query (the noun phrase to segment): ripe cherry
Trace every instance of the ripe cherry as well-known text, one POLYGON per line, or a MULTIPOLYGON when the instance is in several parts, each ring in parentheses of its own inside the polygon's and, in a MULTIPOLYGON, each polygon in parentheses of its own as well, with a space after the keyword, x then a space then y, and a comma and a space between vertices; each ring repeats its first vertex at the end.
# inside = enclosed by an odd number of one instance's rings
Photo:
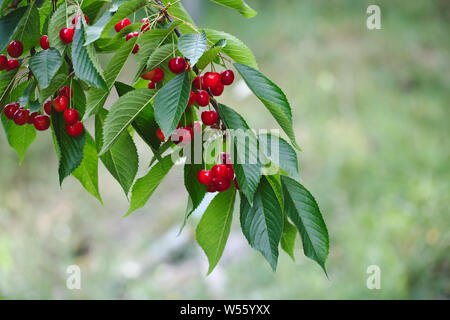
MULTIPOLYGON (((138 37, 139 35, 139 33, 137 32, 133 32, 128 34, 127 33, 126 40, 127 41, 134 37, 138 37)), ((135 54, 139 51, 139 46, 140 45, 136 44, 135 45, 133 48, 132 53, 135 54)))
POLYGON ((32 112, 29 116, 27 123, 29 124, 33 124, 34 119, 38 114, 38 112, 32 112))
POLYGON ((66 109, 64 112, 64 118, 66 122, 66 124, 71 125, 75 124, 79 119, 79 114, 77 110, 75 109, 66 109))
POLYGON ((44 104, 44 110, 46 114, 51 115, 52 107, 52 100, 47 100, 44 104))
POLYGON ((142 18, 140 22, 144 24, 142 25, 141 29, 141 32, 145 32, 149 30, 150 30, 150 26, 149 21, 147 18, 142 18))
POLYGON ((15 112, 14 117, 13 119, 16 124, 20 126, 25 124, 28 122, 29 116, 29 110, 27 110, 20 108, 15 112))
POLYGON ((207 126, 211 126, 217 123, 218 117, 218 115, 216 111, 203 111, 201 115, 202 122, 207 126))
POLYGON ((212 176, 211 171, 204 170, 200 170, 197 175, 198 182, 201 184, 206 185, 210 185, 212 181, 212 176))
POLYGON ((72 42, 73 40, 74 33, 74 29, 72 28, 62 28, 60 31, 60 37, 61 41, 67 44, 72 42))
POLYGON ((8 46, 7 51, 9 55, 13 58, 17 58, 21 56, 23 52, 23 46, 21 42, 19 41, 13 40, 8 46))
POLYGON ((235 176, 235 173, 233 168, 231 167, 233 166, 228 165, 227 168, 228 178, 231 180, 233 180, 235 176))
POLYGON ((160 68, 156 68, 143 74, 141 77, 146 80, 150 80, 155 82, 156 84, 164 79, 164 71, 160 68))
POLYGON ((155 89, 156 87, 156 83, 154 81, 150 81, 148 84, 148 88, 151 89, 155 89))
POLYGON ((192 106, 196 101, 196 94, 192 91, 191 90, 190 95, 188 102, 188 106, 192 106))
POLYGON ((228 178, 228 169, 227 165, 219 164, 221 165, 214 165, 211 170, 213 176, 215 177, 224 178, 228 178))
POLYGON ((198 90, 196 94, 196 100, 199 106, 204 107, 208 105, 210 101, 210 97, 207 91, 203 90, 198 90))
POLYGON ((49 116, 45 115, 38 115, 34 118, 33 123, 35 128, 40 131, 44 131, 48 129, 50 126, 50 120, 49 116))
POLYGON ((0 55, 0 70, 3 70, 7 68, 8 64, 8 60, 6 55, 0 55))
POLYGON ((165 142, 165 137, 161 129, 159 127, 156 131, 156 135, 158 139, 162 142, 165 142))
POLYGON ((213 87, 210 88, 211 92, 214 96, 218 96, 222 95, 222 94, 224 90, 224 86, 220 81, 219 84, 217 86, 213 87))
POLYGON ((195 88, 200 90, 201 88, 202 90, 203 84, 202 86, 203 79, 203 75, 199 75, 201 76, 198 76, 194 79, 193 84, 195 88))
POLYGON ((115 25, 115 30, 116 32, 120 32, 123 28, 131 24, 130 20, 127 18, 126 18, 122 20, 115 25))
POLYGON ((206 72, 203 79, 203 83, 204 89, 218 86, 221 81, 220 79, 220 75, 218 73, 214 72, 206 72))
POLYGON ((20 104, 16 102, 8 104, 4 107, 3 111, 5 115, 8 119, 12 120, 14 119, 14 115, 16 111, 20 108, 20 104))
POLYGON ((171 71, 176 74, 179 74, 183 72, 187 69, 188 65, 186 61, 183 57, 175 57, 170 60, 168 64, 170 71, 171 71))
POLYGON ((70 88, 70 86, 62 86, 64 87, 60 88, 58 92, 60 96, 64 96, 68 99, 70 99, 72 98, 74 93, 73 89, 70 88))
POLYGON ((63 111, 67 108, 68 104, 68 100, 67 97, 63 96, 59 96, 53 100, 52 105, 54 109, 58 112, 62 112, 63 111))
POLYGON ((172 142, 173 142, 177 145, 182 144, 180 145, 185 145, 191 141, 192 141, 194 134, 193 128, 191 127, 180 127, 172 134, 171 138, 172 142))
POLYGON ((210 183, 207 187, 207 192, 209 193, 213 193, 217 192, 217 190, 214 184, 211 181, 211 185, 210 183))
POLYGON ((234 81, 235 78, 234 73, 232 70, 225 70, 225 71, 221 73, 220 78, 221 76, 221 81, 223 85, 231 85, 234 81))
MULTIPOLYGON (((78 22, 81 15, 79 14, 78 14, 74 16, 72 20, 72 25, 75 26, 76 26, 78 22)), ((89 24, 89 20, 87 16, 87 15, 84 14, 84 19, 85 17, 86 24, 89 24)))
POLYGON ((219 177, 214 177, 212 180, 212 182, 218 192, 223 192, 228 190, 231 186, 231 180, 227 177, 223 178, 219 177))
POLYGON ((70 136, 75 137, 79 136, 83 133, 84 127, 83 123, 79 121, 71 125, 66 125, 66 131, 70 136))
POLYGON ((19 66, 19 61, 16 59, 8 59, 7 64, 6 70, 9 71, 15 69, 17 69, 19 66))
POLYGON ((43 35, 40 39, 40 45, 43 50, 45 50, 49 49, 50 45, 49 47, 49 43, 48 36, 47 35, 43 35))

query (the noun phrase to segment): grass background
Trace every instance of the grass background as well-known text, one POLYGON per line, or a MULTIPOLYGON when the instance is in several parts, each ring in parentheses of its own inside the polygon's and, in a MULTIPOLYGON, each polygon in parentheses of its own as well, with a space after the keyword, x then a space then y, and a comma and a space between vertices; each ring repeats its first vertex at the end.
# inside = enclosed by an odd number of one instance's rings
MULTIPOLYGON (((231 10, 200 0, 187 3, 199 25, 229 32, 244 41, 255 53, 262 71, 283 88, 292 103, 296 134, 304 152, 298 155, 303 182, 317 198, 328 226, 331 243, 328 266, 330 279, 326 278, 318 265, 303 256, 299 239, 294 263, 282 252, 277 273, 273 273, 261 255, 249 247, 240 230, 237 215, 222 259, 213 274, 206 278, 207 260, 195 241, 195 226, 200 216, 194 216, 181 236, 176 236, 183 218, 186 196, 181 184, 182 170, 176 167, 143 209, 125 219, 120 216, 127 211, 127 201, 119 186, 100 164, 100 180, 103 206, 83 190, 74 178, 67 179, 61 191, 58 185, 57 164, 49 132, 39 134, 22 165, 18 166, 18 157, 7 145, 3 129, 0 134, 0 294, 3 298, 134 299, 221 299, 425 299, 450 297, 449 214, 450 149, 449 144, 450 41, 449 35, 450 1, 345 1, 251 0, 247 2, 259 12, 256 18, 248 20, 231 10), (82 269, 82 290, 69 291, 66 287, 66 268, 74 263, 82 269), (382 30, 366 29, 366 9, 369 4, 380 4, 382 15, 382 30), (381 290, 367 290, 367 267, 375 264, 381 268, 381 290)), ((241 96, 242 90, 236 87, 228 90, 222 100, 243 114, 253 128, 274 128, 274 121, 255 98, 241 96)), ((143 174, 152 154, 138 141, 143 174)), ((133 76, 125 73, 122 81, 133 76)))

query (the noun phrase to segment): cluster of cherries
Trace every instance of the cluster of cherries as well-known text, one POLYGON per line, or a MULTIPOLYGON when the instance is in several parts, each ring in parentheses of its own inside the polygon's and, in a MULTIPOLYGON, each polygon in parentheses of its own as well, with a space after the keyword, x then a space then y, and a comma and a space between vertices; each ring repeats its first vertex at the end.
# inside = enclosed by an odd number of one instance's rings
MULTIPOLYGON (((116 32, 120 32, 123 28, 131 24, 131 22, 127 17, 116 24, 114 28, 116 32)), ((139 21, 143 24, 141 28, 141 32, 145 32, 149 30, 150 30, 150 24, 148 18, 144 18, 139 21)), ((139 36, 139 32, 131 32, 126 35, 126 42, 134 37, 135 37, 139 36)), ((134 49, 133 47, 132 53, 135 54, 139 51, 139 45, 135 43, 134 49)))
POLYGON ((0 55, 0 70, 4 70, 9 71, 18 68, 20 64, 18 59, 15 59, 19 57, 23 54, 23 45, 20 41, 14 40, 8 45, 7 49, 7 53, 12 58, 10 59, 5 55, 0 55))
POLYGON ((4 107, 3 111, 6 117, 10 120, 14 121, 16 125, 21 126, 27 124, 33 124, 36 129, 40 131, 44 131, 48 129, 50 125, 50 118, 46 115, 42 115, 37 112, 30 113, 30 111, 22 108, 18 102, 15 102, 8 104, 4 107))
POLYGON ((217 164, 212 167, 211 170, 200 170, 197 175, 197 178, 200 183, 207 186, 207 192, 213 193, 216 192, 223 192, 228 190, 231 186, 232 181, 234 181, 235 186, 238 190, 240 189, 236 180, 230 154, 228 153, 221 153, 220 157, 221 159, 221 164, 217 164))

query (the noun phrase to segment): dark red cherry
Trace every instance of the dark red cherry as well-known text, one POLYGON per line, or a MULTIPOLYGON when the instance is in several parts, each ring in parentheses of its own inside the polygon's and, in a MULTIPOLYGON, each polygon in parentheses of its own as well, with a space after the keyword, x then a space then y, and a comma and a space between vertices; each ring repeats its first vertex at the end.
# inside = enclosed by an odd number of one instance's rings
POLYGON ((156 135, 158 139, 162 142, 165 142, 165 137, 161 129, 159 127, 156 131, 156 135))
POLYGON ((63 111, 67 108, 68 104, 68 100, 67 97, 63 96, 59 96, 53 100, 52 105, 54 109, 58 112, 62 112, 63 111))
POLYGON ((204 74, 202 86, 203 84, 204 88, 203 89, 216 87, 217 86, 221 83, 220 76, 218 73, 214 72, 208 72, 204 74))
POLYGON ((68 86, 62 86, 64 87, 60 88, 58 92, 60 96, 64 96, 68 99, 70 99, 72 98, 74 93, 73 89, 72 89, 68 86))
POLYGON ((196 94, 196 100, 199 106, 204 107, 208 105, 210 101, 210 97, 207 91, 203 90, 198 90, 196 94))
POLYGON ((210 185, 212 181, 212 176, 211 171, 205 170, 200 170, 197 175, 198 182, 201 184, 206 185, 210 185))
POLYGON ((27 123, 29 124, 33 124, 34 119, 38 114, 38 112, 32 112, 29 116, 27 123))
POLYGON ((18 60, 16 59, 8 59, 7 64, 6 70, 9 71, 15 69, 17 69, 19 66, 20 65, 18 60))
POLYGON ((228 177, 230 180, 233 180, 235 176, 235 173, 233 168, 231 167, 233 166, 227 165, 227 169, 228 177))
POLYGON ((195 78, 193 82, 193 86, 197 89, 202 89, 203 75, 200 75, 195 78))
POLYGON ((188 102, 188 106, 192 106, 196 101, 196 94, 192 91, 191 90, 190 95, 188 102))
POLYGON ((210 88, 211 92, 214 96, 218 96, 222 95, 222 94, 224 90, 224 86, 220 81, 219 84, 217 86, 213 87, 210 88))
POLYGON ((79 114, 77 110, 75 109, 66 109, 64 112, 64 117, 66 124, 71 125, 75 124, 79 119, 79 114))
POLYGON ((40 45, 43 50, 45 50, 49 49, 50 45, 49 47, 49 43, 48 36, 47 35, 43 35, 40 39, 40 45))
POLYGON ((82 134, 84 129, 84 125, 82 124, 83 123, 79 121, 74 124, 70 125, 66 125, 66 131, 70 136, 75 137, 76 137, 82 134))
POLYGON ((179 74, 183 72, 187 69, 188 65, 186 61, 183 57, 175 57, 170 60, 168 65, 170 70, 171 71, 176 74, 179 74))
POLYGON ((146 80, 150 80, 155 82, 156 84, 164 79, 164 71, 160 68, 156 68, 143 74, 142 75, 141 77, 146 80))
POLYGON ((8 46, 7 51, 9 55, 13 58, 17 58, 21 56, 23 52, 23 46, 21 42, 16 40, 13 40, 8 46))
POLYGON ((29 116, 29 110, 22 109, 18 109, 15 113, 13 119, 16 124, 20 126, 25 124, 28 122, 29 116))
POLYGON ((145 32, 149 30, 150 30, 150 26, 149 21, 147 18, 142 18, 140 22, 144 24, 142 25, 141 29, 141 32, 145 32))
POLYGON ((210 183, 207 187, 207 192, 209 193, 213 193, 217 192, 217 190, 214 184, 211 181, 211 185, 210 183))
POLYGON ((228 190, 231 186, 231 180, 227 177, 224 178, 220 177, 215 177, 211 180, 214 185, 218 193, 219 192, 223 192, 228 190))
POLYGON ((40 131, 44 131, 48 129, 50 126, 50 120, 49 116, 45 115, 38 115, 34 118, 33 123, 35 128, 40 131))
POLYGON ((156 87, 156 83, 154 81, 150 81, 148 84, 148 88, 151 89, 155 89, 156 87))
POLYGON ((116 32, 120 32, 123 28, 131 24, 130 20, 127 18, 126 18, 122 20, 115 25, 115 30, 116 32))
POLYGON ((233 71, 231 70, 226 70, 220 74, 222 84, 225 85, 230 85, 234 82, 235 76, 233 71))
POLYGON ((52 107, 52 100, 47 100, 44 104, 44 110, 46 114, 51 115, 52 107))
POLYGON ((7 68, 8 64, 8 60, 6 55, 0 55, 0 70, 3 70, 7 68))
POLYGON ((219 165, 214 165, 211 170, 213 176, 215 177, 224 178, 228 178, 228 169, 227 165, 221 164, 219 165))
POLYGON ((20 104, 16 102, 8 104, 4 107, 3 111, 5 115, 8 119, 12 120, 14 119, 14 115, 19 108, 20 108, 20 104))
MULTIPOLYGON (((72 25, 75 27, 77 24, 81 15, 79 14, 78 14, 74 16, 72 20, 72 25)), ((89 24, 89 20, 87 16, 87 15, 84 14, 84 19, 85 17, 86 24, 89 24)))
POLYGON ((72 28, 62 28, 60 31, 60 37, 61 41, 67 44, 71 43, 73 40, 74 33, 74 29, 72 28))
POLYGON ((218 115, 216 111, 203 111, 201 115, 202 122, 207 126, 211 126, 217 123, 218 117, 218 115))

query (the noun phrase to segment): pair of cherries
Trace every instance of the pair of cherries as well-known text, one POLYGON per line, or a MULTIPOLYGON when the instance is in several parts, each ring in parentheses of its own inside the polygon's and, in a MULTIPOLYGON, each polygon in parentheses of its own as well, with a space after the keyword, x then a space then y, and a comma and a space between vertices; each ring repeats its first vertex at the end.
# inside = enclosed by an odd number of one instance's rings
POLYGON ((44 109, 46 113, 50 115, 53 109, 58 112, 64 112, 63 116, 66 124, 66 131, 69 136, 76 137, 82 134, 84 130, 84 125, 79 119, 79 112, 75 109, 71 108, 67 108, 69 100, 73 97, 73 90, 69 86, 65 86, 59 89, 59 96, 52 100, 48 100, 44 105, 44 109))
POLYGON ((226 70, 221 73, 213 72, 207 72, 203 75, 200 75, 196 77, 193 83, 194 87, 200 90, 205 90, 209 89, 214 96, 220 96, 224 91, 224 87, 232 84, 235 78, 233 70, 226 70))
POLYGON ((7 48, 8 55, 13 59, 8 59, 6 55, 0 55, 0 70, 4 70, 8 71, 13 70, 18 68, 20 64, 18 59, 14 59, 20 57, 23 53, 23 45, 20 41, 14 40, 12 41, 11 41, 7 48))
MULTIPOLYGON (((131 24, 131 21, 127 18, 125 18, 117 23, 114 28, 116 32, 120 32, 122 29, 131 24)), ((141 32, 145 32, 149 30, 150 30, 150 24, 148 19, 147 18, 143 18, 140 22, 142 23, 141 32)), ((126 41, 130 40, 131 38, 139 36, 139 32, 132 32, 126 35, 126 41)), ((135 54, 139 51, 139 46, 140 45, 136 44, 133 48, 132 53, 135 54)))
POLYGON ((200 170, 197 175, 198 182, 202 184, 207 186, 207 192, 213 193, 216 192, 223 192, 229 190, 230 187, 233 180, 235 185, 238 190, 239 188, 237 182, 235 178, 235 173, 233 167, 231 163, 231 158, 229 153, 221 153, 222 160, 222 164, 217 164, 212 167, 211 170, 200 170))
POLYGON ((26 109, 20 107, 20 105, 17 101, 9 104, 5 106, 3 110, 5 115, 9 120, 14 120, 15 124, 21 126, 27 124, 33 124, 36 129, 40 131, 46 131, 50 126, 50 118, 46 115, 42 115, 37 112, 30 113, 30 111, 26 109))

